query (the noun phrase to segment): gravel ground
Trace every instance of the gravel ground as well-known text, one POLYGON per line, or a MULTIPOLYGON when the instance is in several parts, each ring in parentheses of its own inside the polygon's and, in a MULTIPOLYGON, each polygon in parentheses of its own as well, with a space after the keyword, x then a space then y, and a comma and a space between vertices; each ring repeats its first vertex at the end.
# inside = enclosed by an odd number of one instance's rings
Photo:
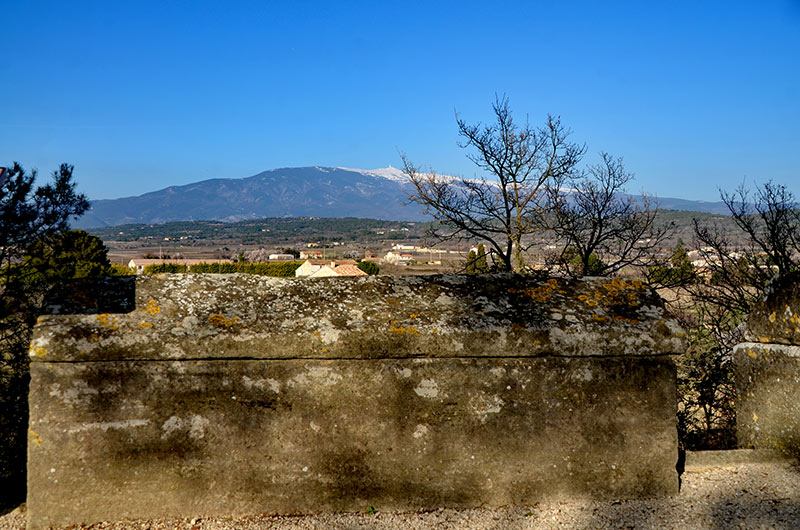
MULTIPOLYGON (((800 529, 800 468, 786 463, 758 463, 684 473, 681 493, 673 498, 601 502, 576 502, 541 503, 525 508, 455 510, 443 509, 430 512, 397 514, 391 513, 321 515, 297 517, 262 516, 108 522, 87 526, 69 527, 73 529, 135 530, 188 529, 195 530, 274 529, 278 530, 335 529, 344 530, 403 529, 499 529, 507 530, 566 528, 637 528, 712 529, 746 528, 751 529, 800 529)), ((0 530, 22 530, 25 526, 25 514, 23 506, 0 518, 0 530)))

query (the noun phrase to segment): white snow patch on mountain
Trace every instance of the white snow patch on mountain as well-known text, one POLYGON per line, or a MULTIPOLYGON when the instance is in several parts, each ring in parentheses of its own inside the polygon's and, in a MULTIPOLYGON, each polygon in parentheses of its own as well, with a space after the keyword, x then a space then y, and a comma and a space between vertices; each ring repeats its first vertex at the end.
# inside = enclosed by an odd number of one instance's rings
MULTIPOLYGON (((343 170, 359 173, 363 175, 388 179, 403 184, 410 184, 410 181, 407 175, 400 169, 389 166, 390 167, 368 170, 353 168, 339 167, 335 168, 343 170)), ((463 179, 448 175, 436 174, 436 179, 440 181, 458 181, 463 179)), ((426 176, 429 174, 421 173, 420 176, 426 176)), ((477 180, 472 181, 477 182, 477 180)))

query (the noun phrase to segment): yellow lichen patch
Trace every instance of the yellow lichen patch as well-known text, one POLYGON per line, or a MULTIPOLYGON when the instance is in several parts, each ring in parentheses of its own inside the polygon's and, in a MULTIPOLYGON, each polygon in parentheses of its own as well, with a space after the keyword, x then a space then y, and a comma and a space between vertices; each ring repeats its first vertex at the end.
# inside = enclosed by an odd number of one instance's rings
POLYGON ((223 315, 217 314, 209 316, 208 321, 211 325, 228 329, 234 326, 240 322, 240 320, 237 316, 229 319, 223 315))
POLYGON ((409 318, 414 319, 419 318, 419 314, 415 313, 412 313, 409 317, 409 318))
POLYGON ((520 294, 531 298, 538 302, 546 302, 551 300, 550 294, 558 287, 557 283, 553 284, 549 283, 544 285, 522 289, 508 289, 508 292, 514 294, 520 294))
POLYGON ((417 329, 413 327, 395 326, 389 328, 389 332, 402 335, 402 334, 415 335, 420 335, 417 329))
POLYGON ((640 324, 643 321, 635 318, 629 318, 624 316, 618 315, 616 315, 613 317, 616 321, 634 325, 640 324))
POLYGON ((46 348, 40 346, 31 350, 31 356, 42 357, 43 357, 47 356, 47 352, 46 348))
POLYGON ((758 353, 751 349, 749 349, 746 354, 752 358, 757 359, 758 357, 758 353))
POLYGON ((773 323, 776 321, 776 313, 773 311, 768 317, 770 322, 773 323))
POLYGON ((548 280, 548 285, 554 289, 558 287, 559 285, 558 280, 554 278, 548 280))
POLYGON ((140 328, 145 329, 149 329, 153 328, 153 324, 143 321, 139 323, 140 328))
POLYGON ((770 342, 770 338, 768 337, 759 337, 758 339, 760 343, 768 343, 770 342))
POLYGON ((99 326, 105 329, 114 330, 119 329, 119 325, 116 322, 116 317, 112 317, 108 312, 103 314, 99 314, 96 316, 96 320, 99 326))
MULTIPOLYGON (((601 305, 605 307, 622 306, 638 307, 640 303, 640 289, 644 286, 639 280, 629 281, 617 278, 610 281, 602 283, 599 290, 594 290, 590 296, 585 294, 578 295, 578 299, 584 302, 591 307, 595 307, 601 305)), ((638 320, 632 319, 632 321, 639 322, 638 320)))
POLYGON ((755 413, 753 413, 753 420, 756 421, 759 419, 757 414, 755 413))
POLYGON ((595 314, 592 315, 592 316, 595 321, 601 322, 605 322, 607 321, 609 317, 605 315, 595 314))
POLYGON ((32 429, 29 429, 29 435, 32 442, 39 446, 43 443, 41 436, 32 429))
POLYGON ((143 311, 151 315, 159 314, 161 310, 157 301, 152 299, 147 302, 143 311))

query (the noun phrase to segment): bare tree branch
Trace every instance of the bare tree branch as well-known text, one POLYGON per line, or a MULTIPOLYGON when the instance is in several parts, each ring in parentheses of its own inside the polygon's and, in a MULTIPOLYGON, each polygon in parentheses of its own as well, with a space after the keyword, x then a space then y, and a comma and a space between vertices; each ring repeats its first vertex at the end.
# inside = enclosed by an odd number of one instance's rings
POLYGON ((425 174, 402 153, 404 171, 416 189, 409 199, 425 207, 426 211, 441 223, 434 234, 440 239, 478 239, 487 243, 490 254, 501 270, 520 271, 525 270, 523 237, 540 229, 538 210, 541 206, 539 199, 547 182, 571 176, 585 152, 585 146, 568 142, 569 131, 562 126, 559 119, 549 116, 544 127, 532 128, 527 121, 522 126, 514 122, 507 97, 497 97, 492 107, 495 119, 490 125, 469 124, 456 114, 456 120, 462 147, 471 151, 466 155, 486 175, 476 179, 440 176, 431 170, 425 174))
POLYGON ((580 175, 572 174, 553 180, 547 188, 548 210, 551 230, 561 247, 560 263, 570 275, 592 274, 597 275, 612 274, 627 266, 649 264, 655 252, 672 233, 673 226, 657 226, 655 222, 657 204, 652 197, 643 194, 637 202, 632 196, 622 196, 626 185, 634 178, 632 173, 626 171, 621 158, 615 158, 607 153, 601 153, 601 163, 588 167, 588 172, 580 175))

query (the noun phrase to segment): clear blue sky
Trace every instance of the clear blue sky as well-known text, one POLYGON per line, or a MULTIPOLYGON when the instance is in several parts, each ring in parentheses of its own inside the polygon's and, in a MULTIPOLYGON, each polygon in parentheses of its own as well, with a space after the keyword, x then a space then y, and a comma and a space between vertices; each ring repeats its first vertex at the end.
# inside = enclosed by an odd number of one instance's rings
POLYGON ((64 161, 74 164, 80 188, 92 198, 116 198, 213 177, 244 177, 275 167, 321 165, 373 168, 399 164, 398 148, 414 161, 447 173, 473 176, 476 172, 457 144, 454 108, 469 122, 489 119, 495 93, 506 93, 517 116, 539 125, 549 113, 559 115, 578 141, 587 143, 591 161, 601 149, 625 158, 627 168, 638 175, 631 192, 643 190, 663 196, 717 200, 717 189, 772 179, 800 194, 800 1, 792 0, 701 2, 396 2, 149 2, 51 2, 0 0, 2 80, 0 93, 0 165, 15 160, 46 175, 64 161))

